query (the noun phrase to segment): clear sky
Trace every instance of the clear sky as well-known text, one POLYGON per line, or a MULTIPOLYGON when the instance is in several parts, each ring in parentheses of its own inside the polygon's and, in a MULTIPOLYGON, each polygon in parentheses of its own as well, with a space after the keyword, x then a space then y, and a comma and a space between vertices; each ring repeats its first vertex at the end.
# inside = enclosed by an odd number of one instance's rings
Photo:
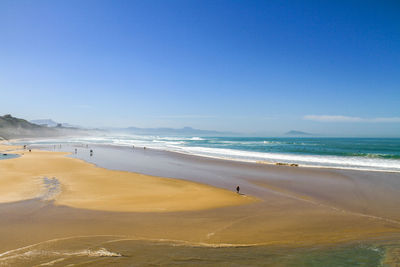
POLYGON ((166 0, 88 1, 36 1, 1 0, 0 8, 0 114, 10 114, 28 119, 52 118, 57 121, 89 126, 181 127, 190 126, 203 129, 259 133, 274 135, 293 129, 329 135, 343 135, 400 136, 400 1, 311 1, 306 0, 290 1, 218 1, 166 0))

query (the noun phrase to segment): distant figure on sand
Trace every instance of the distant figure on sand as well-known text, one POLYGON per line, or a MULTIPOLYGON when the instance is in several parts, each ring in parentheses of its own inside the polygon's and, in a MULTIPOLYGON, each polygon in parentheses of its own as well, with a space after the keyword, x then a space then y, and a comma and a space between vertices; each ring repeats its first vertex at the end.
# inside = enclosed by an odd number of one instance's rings
POLYGON ((146 149, 146 147, 143 148, 146 149))
POLYGON ((29 149, 29 152, 31 152, 31 149, 29 149))
POLYGON ((75 147, 75 154, 77 154, 77 149, 75 147))
POLYGON ((240 187, 238 185, 236 188, 238 195, 240 191, 240 187))
POLYGON ((90 152, 90 156, 94 155, 93 154, 93 150, 91 148, 90 152))

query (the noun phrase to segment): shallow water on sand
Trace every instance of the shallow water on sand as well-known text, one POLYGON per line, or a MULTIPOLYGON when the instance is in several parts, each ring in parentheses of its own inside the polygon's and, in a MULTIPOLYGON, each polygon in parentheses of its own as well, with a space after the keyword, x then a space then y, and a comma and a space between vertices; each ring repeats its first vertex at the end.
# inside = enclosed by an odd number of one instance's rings
POLYGON ((0 153, 0 160, 6 159, 10 159, 19 157, 20 156, 16 154, 0 153))
POLYGON ((156 265, 207 266, 343 266, 391 266, 384 263, 386 250, 399 249, 399 244, 389 243, 378 245, 363 243, 340 245, 329 247, 297 248, 257 246, 253 247, 208 247, 165 241, 149 241, 120 236, 99 236, 97 237, 86 237, 68 238, 49 241, 0 254, 0 266, 41 266, 71 266, 75 265, 84 266, 88 265, 107 266, 112 264, 124 266, 152 266, 156 265))

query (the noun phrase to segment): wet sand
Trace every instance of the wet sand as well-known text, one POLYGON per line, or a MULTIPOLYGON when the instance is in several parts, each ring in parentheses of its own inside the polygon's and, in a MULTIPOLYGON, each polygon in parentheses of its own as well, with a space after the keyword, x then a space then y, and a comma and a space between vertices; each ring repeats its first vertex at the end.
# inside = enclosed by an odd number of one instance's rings
MULTIPOLYGON (((107 173, 115 173, 75 159, 67 158, 65 152, 41 152, 36 150, 19 158, 0 161, 0 183, 14 186, 12 194, 1 186, 0 223, 0 263, 19 264, 30 262, 37 264, 58 260, 60 264, 85 260, 90 264, 106 264, 108 256, 114 258, 115 263, 131 264, 135 257, 134 251, 140 244, 146 248, 147 262, 157 262, 153 255, 161 250, 182 251, 179 247, 224 248, 229 255, 235 255, 240 247, 255 262, 265 260, 264 256, 279 246, 284 246, 280 253, 297 248, 317 248, 350 242, 372 243, 390 240, 395 244, 391 251, 399 252, 396 246, 400 232, 400 175, 396 173, 367 172, 263 165, 202 158, 161 151, 103 147, 94 147, 94 154, 91 158, 84 147, 78 147, 78 156, 92 162, 101 167, 146 173, 146 175, 117 171, 116 180, 113 175, 100 175, 94 169, 107 173), (181 180, 172 180, 173 188, 181 183, 207 192, 208 199, 202 201, 184 194, 178 201, 166 202, 167 206, 181 207, 170 211, 150 210, 148 204, 131 197, 125 191, 132 178, 135 185, 149 179, 151 186, 172 182, 168 179, 153 176, 175 177, 181 180), (219 188, 233 189, 238 183, 247 198, 219 188), (30 160, 32 168, 22 173, 17 163, 30 160), (124 197, 130 199, 123 212, 114 209, 124 197), (4 174, 5 165, 15 171, 4 174), (49 197, 37 198, 44 192, 51 193, 49 197), (117 194, 109 198, 108 193, 122 191, 121 195, 117 194), (34 246, 14 251, 9 251, 30 245, 34 246), (108 252, 127 256, 121 258, 108 252), (75 170, 74 164, 79 164, 79 171, 75 170), (61 193, 57 192, 61 186, 61 193)), ((205 264, 204 257, 190 250, 189 254, 205 264)), ((149 205, 159 207, 165 204, 159 199, 149 205)), ((168 186, 164 189, 171 194, 178 193, 168 186)), ((74 147, 63 147, 67 152, 74 147)))

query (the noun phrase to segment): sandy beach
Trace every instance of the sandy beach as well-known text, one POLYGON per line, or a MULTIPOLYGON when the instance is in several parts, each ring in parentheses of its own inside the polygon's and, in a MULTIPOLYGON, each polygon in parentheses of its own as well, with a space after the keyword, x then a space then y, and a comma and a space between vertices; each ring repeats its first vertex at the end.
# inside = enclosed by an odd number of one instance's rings
MULTIPOLYGON (((260 248, 274 249, 284 246, 284 250, 300 248, 328 246, 358 242, 388 242, 397 244, 400 233, 400 177, 398 173, 366 172, 253 164, 211 159, 153 150, 138 150, 133 153, 129 149, 95 146, 95 156, 90 158, 83 148, 79 148, 81 157, 89 162, 68 156, 74 147, 68 147, 63 151, 52 152, 35 149, 29 152, 20 148, 0 145, 0 151, 19 154, 19 158, 0 160, 0 265, 23 265, 27 262, 38 264, 59 260, 53 264, 77 263, 83 260, 93 263, 107 265, 108 257, 119 258, 121 264, 129 264, 134 249, 141 245, 153 252, 170 253, 171 247, 183 247, 198 256, 191 248, 242 248, 248 250, 246 255, 258 255, 260 248), (242 187, 243 195, 238 194, 233 190, 238 183, 242 187), (122 259, 118 255, 128 256, 122 259)), ((391 264, 397 261, 398 249, 395 245, 387 261, 391 264)))
MULTIPOLYGON (((226 206, 242 205, 256 201, 256 198, 244 195, 240 195, 229 191, 197 183, 174 179, 157 177, 129 172, 109 170, 92 165, 81 160, 66 157, 68 153, 33 150, 29 153, 26 149, 24 152, 13 151, 21 157, 14 159, 1 161, 0 166, 2 170, 0 198, 1 203, 18 201, 36 198, 40 198, 53 201, 55 205, 62 205, 77 208, 108 211, 133 212, 164 212, 208 209, 226 206)), ((0 147, 1 151, 11 149, 7 147, 0 147)))

